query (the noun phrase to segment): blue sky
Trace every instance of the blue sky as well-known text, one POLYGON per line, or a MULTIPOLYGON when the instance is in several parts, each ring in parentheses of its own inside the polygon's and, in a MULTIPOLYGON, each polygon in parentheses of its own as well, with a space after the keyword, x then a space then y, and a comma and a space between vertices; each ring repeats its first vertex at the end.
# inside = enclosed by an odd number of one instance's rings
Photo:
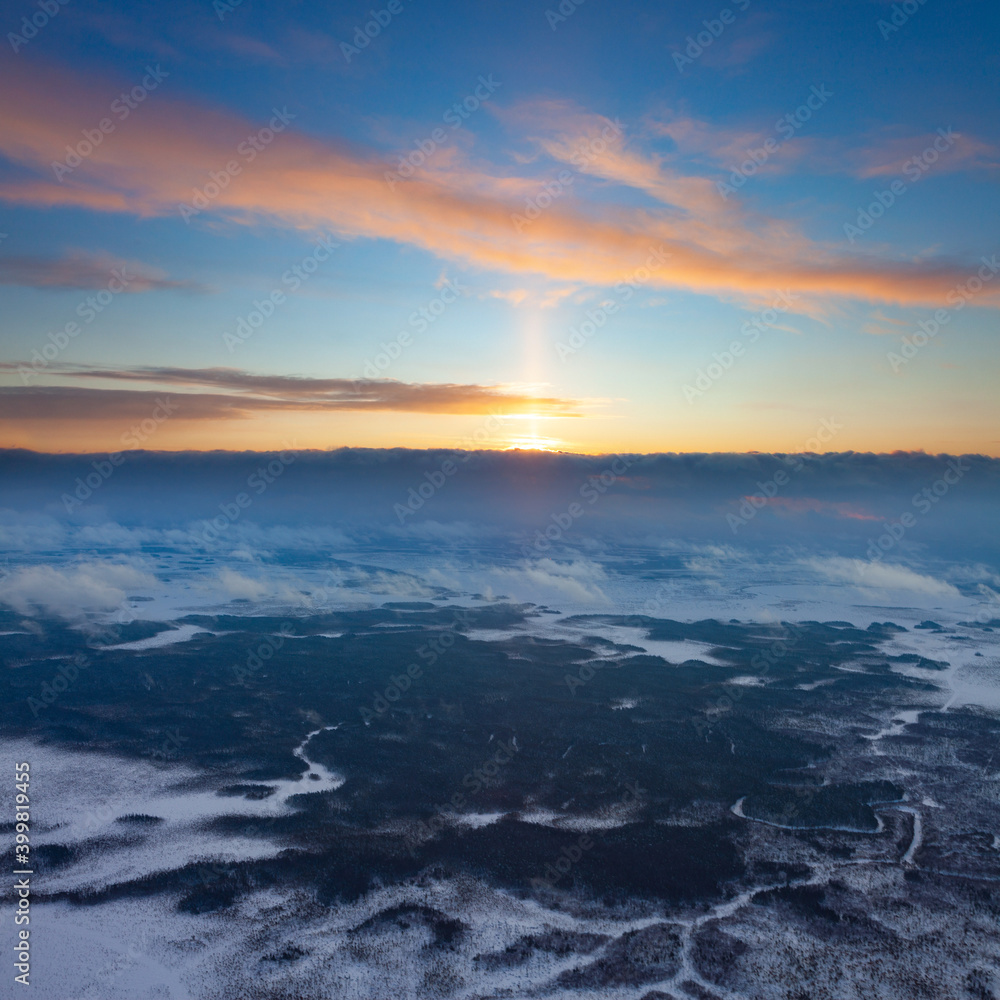
POLYGON ((5 34, 35 14, 42 27, 23 43, 9 36, 0 66, 8 101, 0 150, 0 274, 5 333, 0 407, 4 443, 53 450, 114 449, 126 426, 165 391, 192 395, 186 411, 157 432, 156 448, 273 447, 294 433, 302 446, 457 446, 496 412, 507 418, 488 443, 581 451, 801 450, 823 418, 842 424, 834 449, 1000 452, 996 429, 998 281, 987 263, 996 251, 998 14, 986 3, 674 4, 600 4, 538 3, 349 5, 83 4, 72 0, 46 19, 28 2, 7 7, 5 34), (123 262, 138 276, 54 356, 23 369, 123 262), (187 222, 177 207, 235 157, 240 166, 220 196, 187 222), (223 338, 273 290, 290 292, 254 334, 231 351, 223 338), (109 115, 114 126, 95 151, 59 180, 51 165, 109 115), (340 244, 293 293, 281 276, 310 257, 323 237, 340 244), (248 163, 237 142, 270 122, 277 109, 292 118, 248 163), (122 120, 111 111, 114 99, 150 76, 163 77, 122 120), (844 229, 895 183, 892 204, 863 231, 844 229), (741 329, 788 293, 793 301, 750 342, 741 329), (617 309, 568 355, 567 339, 610 301, 617 309), (386 22, 366 47, 344 55, 374 8, 386 22), (366 368, 402 335, 410 341, 358 389, 366 368), (413 176, 390 185, 383 179, 421 144, 429 156, 412 155, 413 176), (547 184, 552 201, 521 229, 508 220, 543 199, 547 184), (905 343, 929 320, 939 331, 904 358, 905 343), (268 384, 212 375, 220 367, 276 380, 268 384), (658 245, 671 256, 643 278, 640 268, 658 245), (423 327, 409 319, 422 308, 441 313, 423 327), (460 128, 444 115, 468 98, 460 128), (738 189, 719 189, 746 163, 738 189))

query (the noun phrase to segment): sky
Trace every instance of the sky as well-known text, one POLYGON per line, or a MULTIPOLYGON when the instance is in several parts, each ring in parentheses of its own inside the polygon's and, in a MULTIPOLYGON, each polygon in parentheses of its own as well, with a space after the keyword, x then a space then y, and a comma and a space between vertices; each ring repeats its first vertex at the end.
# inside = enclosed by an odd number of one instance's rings
POLYGON ((0 14, 0 297, 0 446, 59 452, 367 447, 537 449, 585 453, 914 451, 999 455, 998 406, 1000 14, 987 2, 629 2, 336 3, 174 2, 169 4, 15 0, 0 14))

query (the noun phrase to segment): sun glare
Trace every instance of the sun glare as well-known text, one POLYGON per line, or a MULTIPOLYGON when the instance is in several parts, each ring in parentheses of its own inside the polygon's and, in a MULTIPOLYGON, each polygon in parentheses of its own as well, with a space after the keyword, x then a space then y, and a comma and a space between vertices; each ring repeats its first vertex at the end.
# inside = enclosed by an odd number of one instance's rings
POLYGON ((514 413, 505 415, 504 420, 519 420, 527 422, 527 427, 520 433, 507 435, 507 446, 502 450, 531 450, 549 452, 559 450, 559 446, 565 443, 560 439, 539 434, 539 422, 552 418, 533 412, 528 413, 514 413))

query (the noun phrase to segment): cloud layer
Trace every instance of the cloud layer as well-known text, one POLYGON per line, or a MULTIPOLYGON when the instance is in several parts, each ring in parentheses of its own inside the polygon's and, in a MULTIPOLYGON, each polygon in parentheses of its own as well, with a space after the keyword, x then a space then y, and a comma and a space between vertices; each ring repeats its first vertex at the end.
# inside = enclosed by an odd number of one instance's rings
POLYGON ((127 261, 105 255, 76 253, 58 257, 11 255, 0 257, 0 284, 47 289, 79 289, 84 290, 108 288, 110 282, 115 282, 115 288, 127 293, 133 293, 161 290, 206 291, 205 286, 197 282, 172 280, 160 270, 134 261, 127 261))
MULTIPOLYGON (((647 193, 662 207, 585 203, 569 182, 554 196, 551 185, 559 170, 609 120, 562 107, 549 107, 537 115, 539 140, 554 168, 539 177, 516 177, 508 167, 486 169, 455 161, 388 188, 385 177, 390 166, 374 154, 299 133, 281 108, 256 122, 194 104, 158 97, 58 181, 51 166, 67 156, 67 139, 77 137, 102 104, 98 84, 10 59, 0 70, 0 83, 7 97, 0 121, 0 152, 20 168, 0 182, 0 199, 20 205, 87 208, 95 211, 193 218, 193 225, 219 219, 238 224, 262 223, 392 241, 488 271, 540 275, 552 281, 607 287, 628 277, 656 251, 669 255, 669 265, 652 271, 649 284, 758 299, 784 287, 800 295, 936 305, 966 276, 962 265, 946 261, 874 263, 808 239, 783 221, 749 218, 735 203, 714 198, 706 178, 684 175, 628 145, 621 136, 583 166, 582 173, 647 193), (538 211, 526 227, 513 222, 531 203, 538 211)), ((996 304, 992 289, 978 304, 996 304)))
POLYGON ((126 389, 69 385, 32 385, 0 387, 0 421, 143 420, 154 410, 167 410, 165 415, 181 420, 241 419, 256 413, 283 411, 386 411, 459 414, 483 414, 538 413, 565 416, 578 415, 578 404, 571 400, 535 394, 515 386, 407 383, 386 379, 345 379, 253 374, 233 368, 189 369, 170 367, 143 367, 131 369, 96 368, 84 366, 50 366, 38 371, 27 363, 0 363, 0 371, 21 372, 27 382, 40 377, 156 384, 159 389, 126 389), (195 387, 209 387, 223 392, 198 392, 195 387), (170 389, 182 390, 167 395, 170 389))
POLYGON ((87 612, 110 611, 121 607, 129 592, 151 586, 156 581, 150 574, 127 564, 98 561, 87 561, 68 567, 55 567, 43 564, 17 568, 0 580, 0 603, 8 604, 21 614, 31 614, 38 608, 63 617, 74 618, 87 612))
POLYGON ((237 548, 281 549, 284 531, 290 546, 306 530, 313 546, 324 547, 330 531, 399 546, 461 547, 501 536, 529 549, 533 559, 551 558, 561 552, 584 552, 604 539, 685 539, 715 546, 804 548, 847 559, 866 559, 876 540, 882 538, 882 563, 917 553, 1000 565, 1000 549, 993 526, 1000 497, 1000 460, 974 456, 962 458, 963 476, 950 487, 943 478, 956 463, 945 455, 842 453, 804 456, 791 467, 784 456, 716 454, 596 456, 518 452, 345 449, 334 451, 290 451, 279 464, 274 454, 221 452, 177 453, 134 452, 81 503, 64 503, 101 462, 107 455, 44 455, 21 451, 0 451, 0 545, 16 553, 22 546, 52 548, 69 545, 59 524, 74 524, 97 544, 117 544, 130 551, 151 541, 143 532, 169 529, 176 544, 206 545, 200 527, 227 509, 233 513, 212 543, 237 548), (789 474, 776 493, 787 504, 749 503, 780 469, 789 474), (253 500, 247 509, 231 506, 241 491, 253 500), (272 463, 275 475, 261 475, 272 463))

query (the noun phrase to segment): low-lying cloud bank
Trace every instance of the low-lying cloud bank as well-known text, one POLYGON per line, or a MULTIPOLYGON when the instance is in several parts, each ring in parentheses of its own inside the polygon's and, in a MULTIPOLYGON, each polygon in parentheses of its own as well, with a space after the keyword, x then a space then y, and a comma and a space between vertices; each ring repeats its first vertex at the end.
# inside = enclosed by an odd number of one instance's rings
POLYGON ((396 550, 479 546, 487 540, 515 545, 534 559, 609 541, 680 539, 732 545, 801 548, 859 559, 919 554, 1000 564, 1000 544, 994 522, 1000 503, 1000 460, 979 456, 840 453, 795 456, 758 454, 670 454, 595 456, 526 452, 479 452, 343 449, 276 453, 124 453, 113 465, 107 455, 52 455, 16 450, 0 451, 0 547, 12 551, 59 545, 70 529, 76 539, 87 533, 94 547, 143 548, 151 531, 166 532, 174 543, 206 548, 262 544, 270 548, 329 545, 331 540, 377 541, 396 550))
POLYGON ((30 614, 37 608, 53 614, 70 617, 86 612, 110 611, 121 607, 129 592, 153 586, 156 580, 151 574, 127 563, 90 561, 62 568, 45 565, 21 566, 0 578, 0 604, 7 604, 20 614, 30 614))

